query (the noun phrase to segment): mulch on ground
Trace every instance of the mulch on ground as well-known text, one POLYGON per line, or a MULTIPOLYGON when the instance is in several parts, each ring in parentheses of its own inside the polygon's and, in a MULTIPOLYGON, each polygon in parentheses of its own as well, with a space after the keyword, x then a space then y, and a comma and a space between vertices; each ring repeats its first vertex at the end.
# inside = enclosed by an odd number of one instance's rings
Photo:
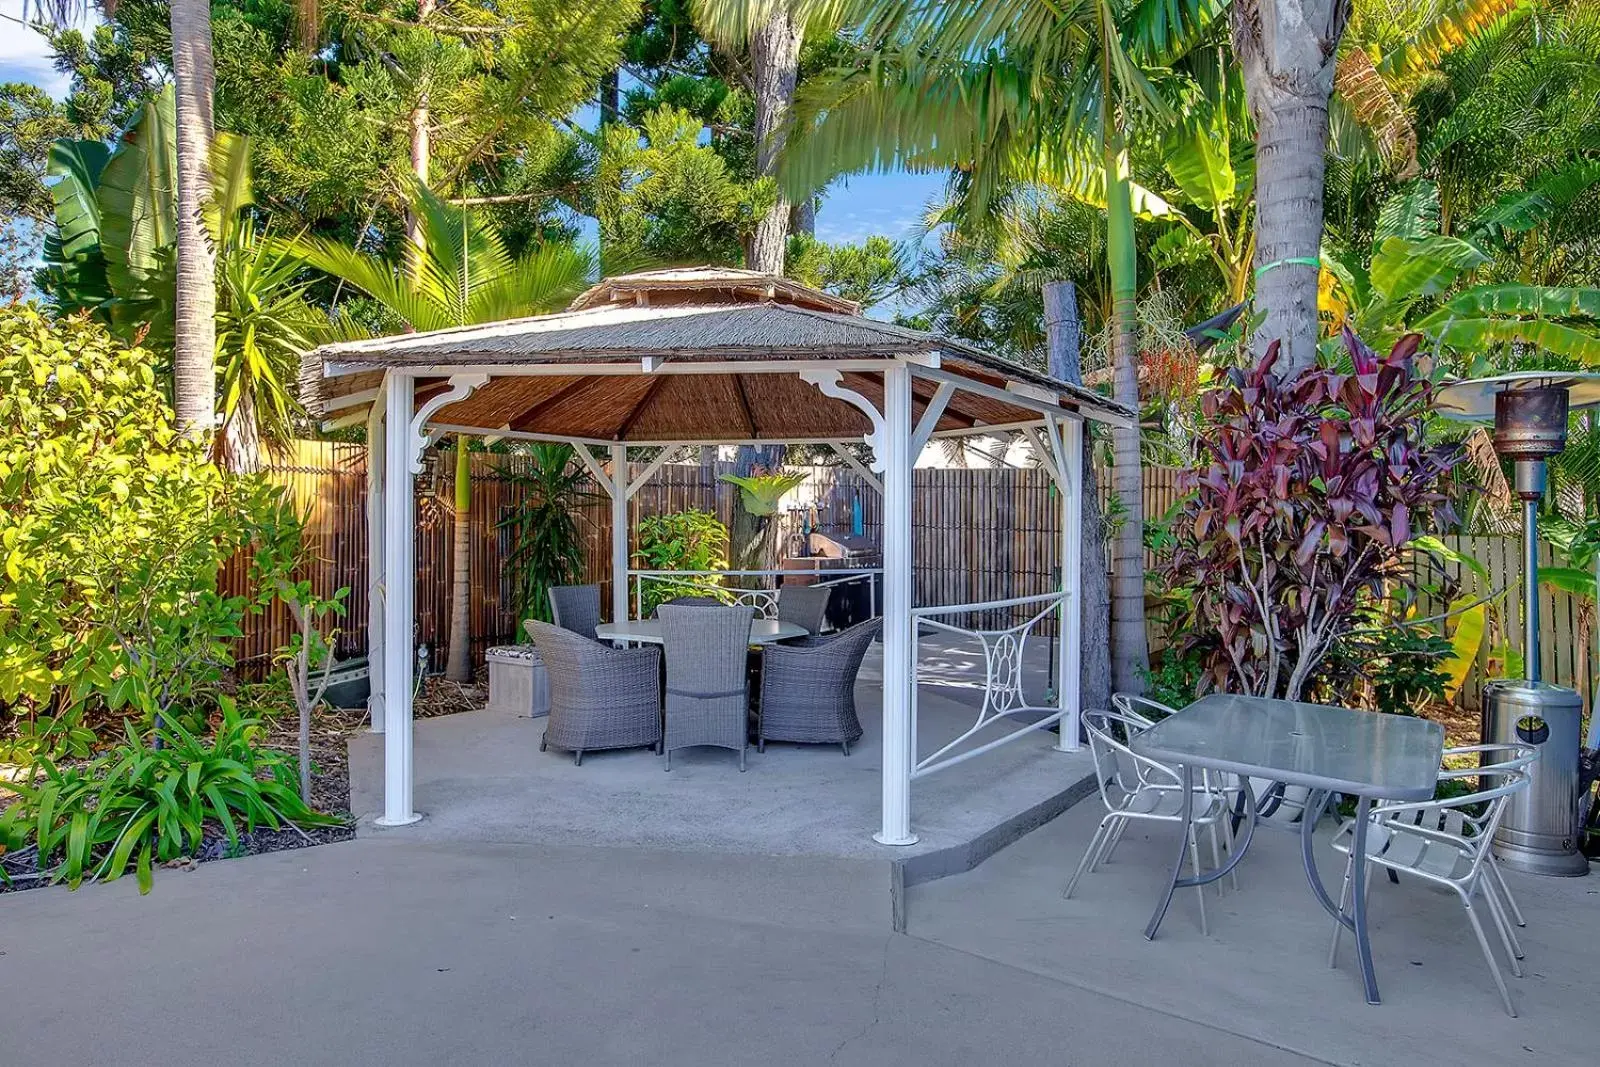
MULTIPOLYGON (((311 742, 312 763, 311 804, 318 811, 340 818, 339 826, 260 828, 240 832, 237 845, 230 843, 221 825, 208 823, 196 856, 167 864, 166 868, 192 870, 200 862, 316 846, 352 839, 357 833, 351 809, 348 758, 348 738, 368 728, 367 710, 324 708, 313 718, 311 742)), ((487 698, 486 672, 481 669, 472 683, 456 683, 440 677, 428 677, 414 703, 414 717, 425 719, 483 708, 487 698)), ((37 875, 37 856, 32 848, 0 856, 0 866, 13 881, 0 881, 0 893, 20 891, 49 884, 37 875)), ((291 712, 267 716, 267 745, 293 755, 298 752, 298 718, 291 712)), ((17 796, 0 787, 0 812, 17 796)))

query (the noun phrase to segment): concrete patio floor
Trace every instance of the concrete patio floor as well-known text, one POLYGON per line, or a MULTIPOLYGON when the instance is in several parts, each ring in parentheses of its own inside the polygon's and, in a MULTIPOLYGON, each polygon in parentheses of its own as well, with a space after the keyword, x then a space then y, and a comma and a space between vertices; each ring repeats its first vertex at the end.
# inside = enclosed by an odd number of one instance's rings
MULTIPOLYGON (((887 848, 871 840, 880 820, 881 717, 881 645, 872 646, 857 685, 858 710, 866 733, 845 758, 837 746, 769 744, 764 755, 749 750, 746 773, 739 773, 733 752, 698 748, 675 753, 671 773, 663 771, 660 758, 644 749, 589 753, 578 767, 567 752, 537 751, 544 720, 484 710, 418 721, 415 726, 415 803, 424 820, 396 831, 377 831, 369 819, 382 809, 382 736, 362 735, 350 743, 351 801, 364 833, 379 832, 412 841, 474 841, 567 844, 895 860, 959 849, 1074 789, 1080 792, 1092 769, 1086 749, 1073 754, 1054 750, 1055 735, 1045 730, 912 784, 912 823, 920 843, 908 848, 887 848)), ((978 647, 925 642, 919 744, 922 754, 932 752, 971 724, 982 697, 983 665, 978 647)), ((1031 693, 1043 694, 1048 645, 1030 641, 1027 677, 1031 693)))
MULTIPOLYGON (((1180 890, 1155 942, 1146 942, 1143 931, 1172 858, 1173 830, 1129 831, 1111 864, 1082 879, 1071 901, 1060 895, 1104 810, 1097 799, 1086 801, 969 872, 908 890, 909 933, 1064 983, 1333 1063, 1370 1065, 1495 1063, 1584 1064, 1596 1062, 1600 1031, 1596 1006, 1600 933, 1600 870, 1583 879, 1540 878, 1506 872, 1529 924, 1517 933, 1526 952, 1524 979, 1507 977, 1520 1017, 1507 1017, 1457 898, 1410 880, 1394 886, 1378 875, 1372 884, 1371 930, 1382 1005, 1366 1005, 1348 936, 1336 970, 1325 965, 1332 923, 1312 897, 1301 867, 1296 834, 1262 830, 1239 869, 1240 891, 1207 895, 1210 937, 1200 935, 1193 890, 1180 890)), ((1343 859, 1325 845, 1334 825, 1324 825, 1318 863, 1336 893, 1343 859)))
POLYGON ((140 898, 130 878, 114 885, 0 895, 0 1063, 188 1067, 325 1067, 610 1067, 614 1065, 944 1067, 1173 1063, 1194 1067, 1262 1067, 1309 1062, 1262 1043, 886 930, 876 912, 881 888, 864 863, 816 858, 412 841, 386 834, 318 848, 206 864, 191 873, 158 870, 153 893, 140 898))

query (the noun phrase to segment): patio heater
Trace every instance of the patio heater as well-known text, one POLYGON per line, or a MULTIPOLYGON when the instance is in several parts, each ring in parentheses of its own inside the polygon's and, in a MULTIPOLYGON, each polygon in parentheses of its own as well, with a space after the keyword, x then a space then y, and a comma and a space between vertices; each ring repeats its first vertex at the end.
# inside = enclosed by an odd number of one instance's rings
POLYGON ((1523 508, 1523 575, 1524 678, 1492 680, 1484 688, 1482 738, 1485 743, 1521 743, 1535 746, 1541 755, 1532 766, 1530 788, 1512 797, 1495 838, 1495 851, 1508 866, 1538 875, 1573 876, 1588 874, 1588 862, 1580 849, 1580 785, 1582 697, 1573 689, 1543 682, 1540 677, 1538 574, 1538 506, 1547 484, 1546 460, 1565 449, 1569 412, 1600 405, 1600 374, 1545 372, 1526 372, 1450 383, 1436 394, 1436 410, 1450 418, 1494 422, 1493 444, 1498 455, 1513 462, 1513 488, 1523 508))

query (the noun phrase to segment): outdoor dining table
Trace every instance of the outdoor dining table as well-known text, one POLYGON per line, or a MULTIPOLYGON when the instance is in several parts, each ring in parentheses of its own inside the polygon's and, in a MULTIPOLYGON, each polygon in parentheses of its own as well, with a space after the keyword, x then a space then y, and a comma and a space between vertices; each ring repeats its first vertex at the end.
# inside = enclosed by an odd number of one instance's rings
POLYGON ((1366 845, 1370 811, 1374 801, 1422 801, 1434 797, 1444 744, 1443 726, 1420 718, 1232 694, 1209 694, 1132 738, 1129 746, 1140 755, 1180 769, 1183 782, 1182 827, 1172 874, 1144 934, 1153 940, 1177 889, 1209 884, 1227 875, 1245 855, 1261 812, 1249 781, 1252 777, 1307 789, 1300 827, 1302 861, 1313 894, 1330 915, 1354 933, 1367 1003, 1380 1002, 1368 938, 1366 908, 1366 845), (1224 865, 1188 878, 1181 875, 1192 821, 1196 770, 1226 772, 1239 776, 1241 785, 1234 813, 1245 825, 1224 865), (1333 902, 1319 875, 1313 849, 1315 827, 1335 792, 1356 798, 1349 915, 1333 902))
MULTIPOLYGON (((622 623, 603 623, 596 627, 596 637, 603 641, 662 644, 663 640, 660 620, 655 619, 629 620, 622 623)), ((799 625, 772 619, 757 618, 751 622, 750 645, 764 645, 806 636, 809 631, 799 625)))

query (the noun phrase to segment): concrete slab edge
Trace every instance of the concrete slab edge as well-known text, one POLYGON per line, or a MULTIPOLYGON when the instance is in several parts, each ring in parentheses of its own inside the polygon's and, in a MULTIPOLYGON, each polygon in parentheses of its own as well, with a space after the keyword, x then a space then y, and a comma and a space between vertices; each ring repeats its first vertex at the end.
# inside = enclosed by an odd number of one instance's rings
POLYGON ((907 928, 907 891, 914 886, 972 870, 995 853, 1056 818, 1096 791, 1095 775, 1091 771, 1063 790, 990 828, 971 840, 942 849, 903 859, 891 861, 890 884, 892 922, 894 932, 905 933, 907 928))

